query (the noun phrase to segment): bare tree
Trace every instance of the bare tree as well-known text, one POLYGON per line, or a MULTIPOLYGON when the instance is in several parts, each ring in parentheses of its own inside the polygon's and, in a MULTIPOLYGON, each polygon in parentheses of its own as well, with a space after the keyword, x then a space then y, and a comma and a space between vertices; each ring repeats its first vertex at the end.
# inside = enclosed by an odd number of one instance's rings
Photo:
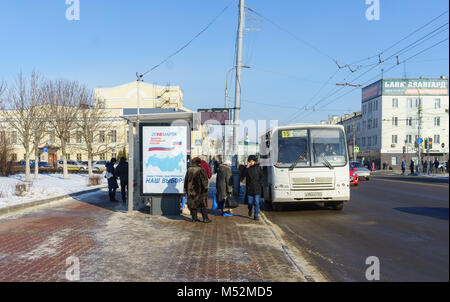
POLYGON ((48 133, 47 129, 48 125, 48 120, 50 116, 49 113, 49 107, 46 103, 45 94, 43 83, 40 83, 39 87, 36 90, 37 95, 36 96, 36 100, 39 105, 37 109, 37 113, 38 117, 32 121, 33 133, 33 146, 32 146, 34 153, 35 160, 34 175, 34 180, 38 179, 39 171, 39 146, 44 137, 48 133))
POLYGON ((80 86, 78 82, 65 80, 55 80, 53 81, 48 81, 45 86, 45 96, 48 106, 48 114, 52 117, 48 119, 48 123, 55 132, 55 136, 59 139, 62 155, 64 179, 68 179, 67 158, 66 154, 68 147, 68 141, 70 138, 70 132, 76 127, 76 121, 80 108, 80 86))
POLYGON ((1 111, 4 107, 3 106, 2 96, 3 94, 6 90, 6 83, 3 81, 1 81, 0 84, 0 109, 1 111))
POLYGON ((25 159, 26 163, 25 170, 25 181, 30 182, 30 157, 32 150, 33 128, 36 119, 40 119, 39 112, 39 88, 40 76, 35 72, 32 73, 29 79, 25 78, 22 73, 19 73, 14 85, 9 89, 8 100, 8 108, 4 112, 6 120, 11 129, 14 129, 18 134, 18 138, 25 151, 25 159))
POLYGON ((109 148, 110 141, 112 140, 107 138, 107 133, 111 133, 113 117, 109 116, 107 112, 104 108, 101 103, 96 101, 92 91, 90 91, 86 88, 82 88, 80 95, 80 108, 77 120, 77 131, 79 131, 83 141, 83 145, 82 149, 86 151, 88 155, 88 163, 89 177, 92 177, 92 165, 93 157, 106 152, 109 148))

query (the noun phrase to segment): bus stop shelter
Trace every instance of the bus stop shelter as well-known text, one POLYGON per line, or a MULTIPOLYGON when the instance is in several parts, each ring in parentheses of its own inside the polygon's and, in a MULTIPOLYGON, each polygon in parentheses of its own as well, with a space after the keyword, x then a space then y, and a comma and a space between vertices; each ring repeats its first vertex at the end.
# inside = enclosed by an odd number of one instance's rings
POLYGON ((161 111, 163 112, 134 115, 125 115, 121 117, 127 121, 129 129, 128 139, 129 143, 129 164, 128 210, 129 214, 138 209, 143 205, 150 205, 150 215, 179 215, 180 203, 183 197, 184 177, 191 160, 191 132, 198 129, 198 123, 197 114, 193 112, 175 111, 161 111))

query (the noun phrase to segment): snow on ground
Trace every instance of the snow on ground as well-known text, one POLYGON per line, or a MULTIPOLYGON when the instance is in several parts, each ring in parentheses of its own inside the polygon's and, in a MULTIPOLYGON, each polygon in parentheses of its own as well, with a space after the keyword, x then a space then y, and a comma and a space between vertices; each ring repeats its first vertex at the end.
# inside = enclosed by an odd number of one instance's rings
POLYGON ((31 180, 29 192, 25 192, 22 196, 16 196, 16 184, 26 184, 24 174, 19 174, 6 177, 0 177, 0 208, 29 202, 61 196, 85 190, 98 188, 107 184, 103 174, 98 174, 101 178, 101 185, 97 186, 88 186, 88 174, 69 174, 68 179, 64 179, 62 174, 39 174, 39 178, 35 181, 33 173, 30 177, 31 180))

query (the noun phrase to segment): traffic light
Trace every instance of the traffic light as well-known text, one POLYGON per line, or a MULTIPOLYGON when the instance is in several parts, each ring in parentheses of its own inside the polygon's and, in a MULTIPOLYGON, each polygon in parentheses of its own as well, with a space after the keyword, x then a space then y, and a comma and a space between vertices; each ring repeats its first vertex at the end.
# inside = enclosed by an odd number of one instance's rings
POLYGON ((428 139, 428 143, 427 147, 428 149, 432 149, 432 140, 434 139, 430 138, 428 139))

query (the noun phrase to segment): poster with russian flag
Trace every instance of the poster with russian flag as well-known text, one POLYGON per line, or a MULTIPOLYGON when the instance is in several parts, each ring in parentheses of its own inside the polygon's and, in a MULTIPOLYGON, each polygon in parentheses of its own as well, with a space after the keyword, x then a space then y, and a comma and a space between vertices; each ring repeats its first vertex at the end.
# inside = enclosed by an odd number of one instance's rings
POLYGON ((144 194, 183 194, 184 179, 187 168, 187 127, 183 126, 144 126, 142 129, 142 148, 143 182, 142 186, 144 194))

